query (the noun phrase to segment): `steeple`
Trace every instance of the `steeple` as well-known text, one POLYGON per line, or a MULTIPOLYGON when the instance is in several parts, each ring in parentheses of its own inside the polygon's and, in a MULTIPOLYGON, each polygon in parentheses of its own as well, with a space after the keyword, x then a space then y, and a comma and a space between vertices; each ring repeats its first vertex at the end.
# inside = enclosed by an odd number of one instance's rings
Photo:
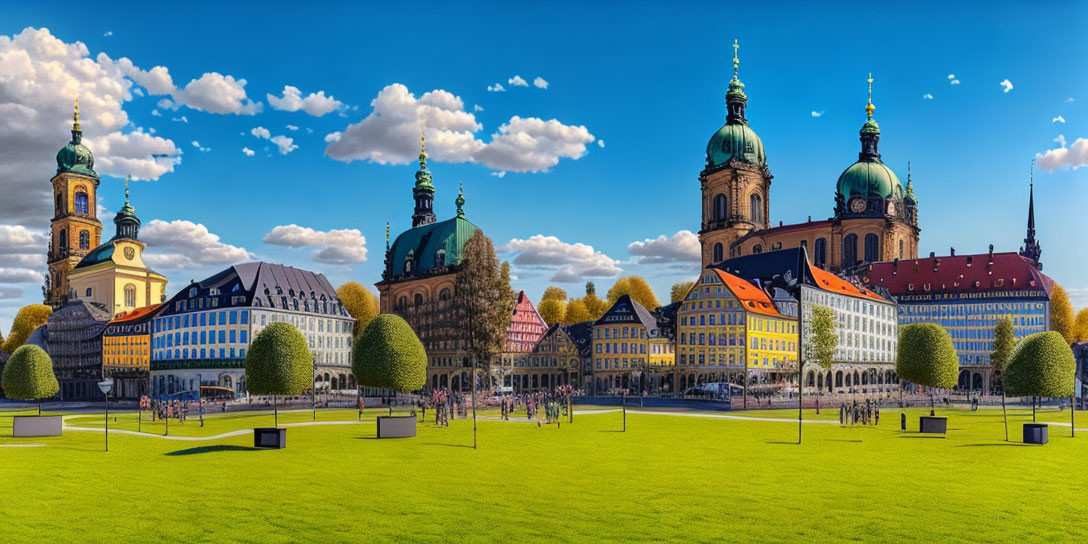
POLYGON ((72 134, 72 144, 81 144, 82 133, 79 118, 79 111, 78 96, 74 103, 73 127, 71 132, 72 134))
POLYGON ((459 182, 459 196, 455 199, 456 209, 456 216, 463 219, 465 216, 463 209, 463 205, 465 204, 465 199, 463 193, 463 182, 459 182))
POLYGON ((135 212, 134 208, 130 204, 130 196, 129 185, 131 176, 127 176, 125 182, 125 202, 121 209, 116 215, 114 219, 116 227, 116 233, 115 238, 126 238, 136 240, 138 239, 138 234, 141 223, 135 212))
POLYGON ((1029 180, 1029 206, 1026 236, 1024 240, 1024 246, 1021 247, 1019 254, 1024 257, 1030 259, 1034 262, 1037 269, 1042 270, 1041 257, 1041 246, 1035 237, 1034 203, 1033 200, 1033 175, 1034 159, 1031 165, 1031 174, 1029 180))
POLYGON ((871 71, 867 80, 868 84, 868 102, 865 108, 867 116, 867 120, 859 132, 862 149, 859 155, 859 160, 868 160, 880 162, 880 155, 878 151, 878 146, 880 135, 880 130, 878 124, 873 118, 873 114, 875 107, 872 102, 872 86, 873 80, 871 71))
POLYGON ((412 217, 412 228, 433 223, 437 220, 433 210, 433 205, 435 190, 431 180, 431 175, 427 168, 425 144, 425 124, 422 129, 421 140, 421 150, 419 156, 419 168, 415 175, 415 184, 413 190, 413 195, 415 202, 414 213, 412 217))
POLYGON ((733 62, 734 72, 733 77, 730 82, 726 96, 727 110, 727 124, 747 124, 745 114, 747 99, 744 89, 744 84, 740 82, 738 75, 739 63, 740 63, 738 55, 739 43, 735 38, 733 46, 734 52, 733 62))

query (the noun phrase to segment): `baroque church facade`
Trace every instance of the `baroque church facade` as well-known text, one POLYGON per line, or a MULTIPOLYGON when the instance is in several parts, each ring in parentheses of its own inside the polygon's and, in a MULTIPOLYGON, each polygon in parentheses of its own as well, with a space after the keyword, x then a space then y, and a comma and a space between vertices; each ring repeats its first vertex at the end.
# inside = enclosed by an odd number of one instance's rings
POLYGON ((873 117, 872 81, 869 77, 869 99, 866 109, 867 119, 859 132, 861 147, 858 159, 838 177, 834 199, 834 217, 797 224, 771 226, 769 201, 772 177, 762 141, 748 123, 746 112, 748 99, 738 76, 739 61, 734 43, 734 73, 726 94, 727 122, 708 141, 705 167, 699 177, 702 196, 702 221, 699 233, 704 268, 731 258, 783 249, 805 247, 815 266, 832 272, 850 274, 862 270, 873 262, 916 258, 919 233, 916 199, 909 173, 905 188, 891 168, 882 162, 879 150, 880 129, 873 117))

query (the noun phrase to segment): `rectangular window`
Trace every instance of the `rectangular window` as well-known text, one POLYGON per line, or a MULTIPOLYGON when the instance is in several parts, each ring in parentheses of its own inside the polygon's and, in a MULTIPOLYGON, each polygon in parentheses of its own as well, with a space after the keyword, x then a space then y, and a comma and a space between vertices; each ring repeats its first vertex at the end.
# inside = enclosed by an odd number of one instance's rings
POLYGON ((226 331, 222 330, 218 330, 218 337, 219 343, 225 343, 226 341, 226 331))
POLYGON ((242 311, 241 314, 241 323, 244 324, 248 324, 249 318, 249 312, 247 311, 242 311))
POLYGON ((230 311, 229 316, 229 323, 232 324, 237 324, 238 320, 238 312, 236 311, 230 311))
POLYGON ((236 342, 236 331, 232 328, 229 332, 229 340, 232 344, 236 342))
POLYGON ((247 331, 245 330, 241 330, 240 333, 240 342, 245 343, 247 343, 247 331))

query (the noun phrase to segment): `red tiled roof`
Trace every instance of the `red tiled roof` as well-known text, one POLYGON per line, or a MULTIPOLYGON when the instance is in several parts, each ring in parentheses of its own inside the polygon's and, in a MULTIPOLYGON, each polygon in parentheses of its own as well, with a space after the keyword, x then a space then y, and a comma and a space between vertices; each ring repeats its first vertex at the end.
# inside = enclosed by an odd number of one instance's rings
POLYGON ((140 319, 154 313, 164 304, 160 303, 139 308, 122 313, 112 320, 111 323, 116 323, 130 321, 140 319))
POLYGON ((992 291, 1037 290, 1049 296, 1054 284, 1053 280, 1036 269, 1032 261, 1015 253, 1002 253, 932 257, 894 262, 873 263, 865 283, 874 287, 883 287, 896 296, 954 292, 971 293, 992 291))
POLYGON ((777 317, 782 317, 775 307, 767 294, 761 289, 746 280, 719 269, 713 269, 727 287, 741 302, 744 309, 750 312, 777 317))
POLYGON ((857 297, 868 298, 877 300, 886 301, 886 299, 873 291, 855 285, 833 274, 811 265, 811 263, 805 263, 807 264, 815 285, 820 288, 828 291, 857 297))

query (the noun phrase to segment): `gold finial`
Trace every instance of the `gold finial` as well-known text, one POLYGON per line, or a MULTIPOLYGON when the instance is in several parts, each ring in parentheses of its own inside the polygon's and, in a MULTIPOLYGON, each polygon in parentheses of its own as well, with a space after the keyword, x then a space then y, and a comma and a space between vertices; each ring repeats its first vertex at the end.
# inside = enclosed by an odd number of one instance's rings
POLYGON ((739 44, 737 39, 735 39, 733 44, 734 54, 733 62, 734 66, 734 75, 736 78, 738 72, 739 64, 739 59, 738 54, 739 44))
POLYGON ((421 122, 421 155, 425 153, 425 142, 426 124, 425 120, 421 122))
POLYGON ((875 108, 872 102, 872 87, 873 79, 870 71, 868 79, 868 103, 866 109, 867 115, 869 119, 872 119, 875 108))
POLYGON ((79 121, 79 112, 78 97, 76 97, 74 105, 74 116, 73 131, 80 131, 81 129, 79 121))

